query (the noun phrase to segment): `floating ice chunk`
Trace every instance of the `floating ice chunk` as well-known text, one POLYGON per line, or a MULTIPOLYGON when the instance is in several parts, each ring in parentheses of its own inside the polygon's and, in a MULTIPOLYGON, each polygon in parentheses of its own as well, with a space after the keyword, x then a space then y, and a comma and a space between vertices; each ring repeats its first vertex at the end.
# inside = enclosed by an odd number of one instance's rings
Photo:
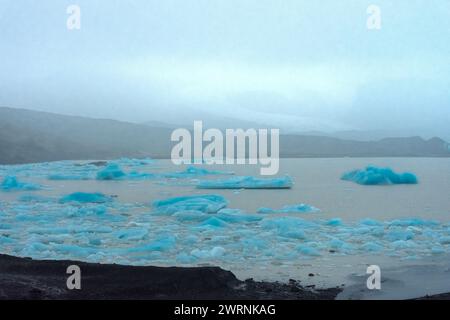
POLYGON ((0 244, 7 244, 15 242, 14 240, 8 237, 1 235, 0 236, 0 244))
POLYGON ((364 218, 366 219, 363 219, 359 222, 363 225, 372 226, 381 226, 382 224, 382 223, 376 220, 368 218, 364 218))
POLYGON ((298 204, 294 205, 286 205, 279 209, 264 208, 260 208, 256 211, 259 213, 267 214, 280 213, 311 213, 320 211, 319 209, 309 205, 305 204, 298 204))
POLYGON ((228 225, 226 222, 220 219, 215 217, 211 217, 200 224, 200 227, 207 227, 220 228, 227 227, 228 225))
POLYGON ((431 249, 431 253, 434 254, 441 254, 445 253, 445 251, 442 247, 434 246, 431 249))
POLYGON ((138 180, 151 179, 157 177, 157 175, 150 173, 145 173, 134 171, 130 171, 126 176, 127 179, 134 180, 138 180))
POLYGON ((301 219, 290 217, 282 217, 282 218, 263 220, 261 224, 261 228, 268 230, 274 230, 279 236, 287 238, 301 239, 305 239, 306 237, 304 230, 309 228, 313 228, 317 226, 315 223, 306 221, 301 219))
POLYGON ((4 191, 28 191, 41 189, 41 186, 36 184, 20 182, 15 176, 6 176, 0 186, 0 189, 4 191))
POLYGON ((215 175, 232 175, 235 173, 231 172, 213 170, 209 170, 207 169, 194 166, 188 166, 185 171, 181 171, 172 173, 168 173, 164 174, 165 177, 170 178, 190 178, 198 176, 215 175))
POLYGON ((112 198, 101 193, 90 193, 80 192, 76 192, 71 194, 70 194, 63 197, 58 201, 61 203, 77 202, 80 203, 104 203, 111 202, 112 198))
POLYGON ((178 262, 182 264, 191 264, 196 262, 198 258, 191 255, 185 253, 181 253, 176 256, 177 263, 178 262))
POLYGON ((439 224, 438 222, 431 220, 426 220, 418 218, 415 218, 411 219, 402 219, 394 220, 390 222, 390 225, 395 226, 434 226, 439 224))
POLYGON ((328 245, 333 249, 340 249, 346 246, 346 242, 343 241, 338 239, 334 239, 330 241, 329 241, 328 245))
POLYGON ((205 250, 195 249, 191 251, 191 255, 197 258, 202 259, 210 259, 219 258, 223 256, 225 252, 225 249, 222 247, 217 246, 219 247, 215 247, 210 250, 205 250))
POLYGON ((384 249, 383 246, 376 242, 366 242, 362 247, 363 250, 369 252, 378 252, 383 250, 384 249))
POLYGON ((263 218, 257 215, 244 213, 241 210, 237 209, 222 209, 214 216, 224 221, 230 223, 247 223, 261 221, 262 219, 263 218))
POLYGON ((369 166, 365 169, 359 170, 355 170, 344 174, 341 178, 343 180, 352 181, 359 184, 364 185, 375 185, 398 184, 415 184, 418 182, 417 177, 413 174, 408 172, 399 174, 394 172, 391 168, 381 168, 369 166))
POLYGON ((126 175, 124 171, 121 169, 119 165, 114 163, 109 163, 104 169, 100 170, 97 174, 97 180, 110 180, 123 179, 126 175))
POLYGON ((301 254, 311 256, 319 256, 321 255, 319 251, 316 249, 312 247, 305 245, 299 245, 297 248, 297 249, 301 254))
POLYGON ((156 161, 150 158, 144 158, 140 159, 134 158, 119 158, 121 159, 114 160, 114 162, 120 165, 132 167, 137 166, 143 166, 152 164, 156 163, 154 162, 156 161))
POLYGON ((124 229, 114 232, 114 237, 115 235, 118 239, 129 240, 141 240, 145 238, 148 233, 148 229, 137 227, 132 228, 124 229))
POLYGON ((53 244, 52 247, 58 252, 65 254, 69 254, 73 256, 80 257, 85 257, 91 254, 92 254, 96 253, 98 249, 96 248, 86 247, 82 247, 77 245, 65 244, 53 244))
POLYGON ((87 173, 83 174, 52 174, 47 177, 50 180, 87 180, 91 179, 90 175, 87 173))
POLYGON ((440 236, 439 242, 442 244, 450 244, 450 236, 442 236, 441 238, 440 236))
POLYGON ((159 238, 151 243, 135 247, 128 249, 129 252, 136 252, 155 251, 166 251, 171 249, 175 246, 176 242, 176 241, 175 237, 171 236, 165 236, 159 238))
POLYGON ((170 215, 180 211, 192 210, 196 210, 205 213, 216 213, 227 205, 227 200, 223 197, 219 195, 200 195, 196 196, 188 196, 176 197, 163 200, 159 200, 152 203, 157 213, 170 215))
POLYGON ((292 179, 288 176, 277 178, 266 179, 251 177, 253 176, 244 176, 242 177, 236 177, 228 179, 206 180, 202 180, 197 184, 197 188, 202 189, 282 189, 291 188, 293 184, 292 179))
POLYGON ((341 226, 342 224, 342 219, 338 218, 334 218, 329 220, 326 222, 326 225, 333 226, 341 226))
POLYGON ((414 241, 410 240, 397 240, 392 243, 393 248, 397 250, 402 249, 407 249, 416 247, 416 243, 414 241))
POLYGON ((250 238, 245 238, 241 240, 242 245, 243 243, 244 248, 250 251, 257 250, 265 249, 269 246, 268 245, 267 241, 264 240, 259 238, 252 237, 250 238))
POLYGON ((398 230, 391 230, 387 232, 385 236, 387 240, 393 242, 399 240, 404 240, 404 241, 408 240, 413 239, 414 235, 414 234, 412 231, 408 230, 396 229, 398 230))
POLYGON ((18 199, 19 201, 24 202, 53 202, 54 200, 52 198, 38 195, 32 194, 25 194, 18 197, 18 199))
POLYGON ((103 205, 96 205, 94 206, 87 206, 73 208, 69 208, 74 210, 69 211, 68 214, 70 216, 80 216, 82 217, 90 215, 98 216, 105 215, 107 212, 107 208, 103 205))
POLYGON ((183 211, 180 211, 173 214, 173 217, 180 221, 185 222, 200 222, 205 220, 209 218, 211 216, 210 215, 198 210, 187 210, 183 211))

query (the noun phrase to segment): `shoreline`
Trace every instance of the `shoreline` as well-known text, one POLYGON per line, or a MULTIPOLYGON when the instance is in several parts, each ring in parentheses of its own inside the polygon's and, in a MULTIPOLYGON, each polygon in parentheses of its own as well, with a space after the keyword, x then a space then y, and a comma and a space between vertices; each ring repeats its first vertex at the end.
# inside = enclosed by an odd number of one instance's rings
POLYGON ((272 282, 259 282, 252 279, 241 281, 231 272, 217 267, 174 267, 130 266, 111 264, 90 263, 66 260, 34 260, 30 258, 23 258, 0 254, 0 300, 128 300, 132 299, 143 300, 213 300, 217 299, 238 300, 267 300, 271 299, 290 300, 333 300, 341 292, 342 288, 317 289, 312 286, 302 286, 299 281, 292 280, 288 283, 272 282), (69 265, 78 265, 81 270, 81 290, 67 290, 66 282, 69 275, 66 271, 69 265))
MULTIPOLYGON (((256 281, 252 279, 240 280, 231 272, 218 267, 174 267, 132 266, 112 264, 89 263, 85 262, 68 260, 37 260, 0 254, 0 300, 193 300, 335 300, 338 295, 343 292, 345 287, 317 288, 313 285, 304 286, 298 280, 290 279, 288 283, 277 282, 256 281), (70 265, 78 265, 81 270, 81 290, 69 290, 66 285, 67 278, 71 275, 65 272, 70 265)), ((450 300, 450 292, 413 298, 408 300, 450 300)))

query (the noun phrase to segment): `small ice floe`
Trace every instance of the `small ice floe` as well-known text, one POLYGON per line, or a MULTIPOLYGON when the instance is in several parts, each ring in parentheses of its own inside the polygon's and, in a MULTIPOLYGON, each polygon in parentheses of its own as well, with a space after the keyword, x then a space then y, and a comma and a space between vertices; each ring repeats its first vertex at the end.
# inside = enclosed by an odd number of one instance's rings
POLYGON ((112 202, 112 198, 101 193, 90 193, 80 192, 76 192, 62 197, 59 201, 61 203, 68 203, 72 202, 85 203, 103 203, 112 202))
POLYGON ((210 170, 203 168, 192 166, 188 166, 185 171, 181 171, 170 173, 165 173, 163 176, 167 178, 191 178, 199 176, 216 175, 232 175, 235 173, 224 171, 210 170))
POLYGON ((143 166, 150 165, 155 163, 155 160, 150 158, 144 158, 140 159, 136 158, 120 158, 116 160, 114 160, 114 163, 116 163, 119 165, 133 167, 139 166, 143 166))
POLYGON ((257 210, 258 213, 266 214, 285 213, 312 213, 321 211, 317 208, 306 204, 301 203, 303 204, 290 205, 286 205, 279 209, 274 209, 262 207, 257 210))
POLYGON ((287 189, 292 187, 293 183, 291 177, 287 176, 279 178, 271 178, 265 179, 261 178, 257 178, 250 176, 244 176, 240 177, 236 177, 228 179, 206 180, 199 181, 196 187, 200 189, 287 189))
POLYGON ((225 208, 228 202, 225 198, 219 195, 200 195, 196 196, 188 196, 176 197, 163 200, 159 200, 152 202, 156 213, 163 214, 171 215, 175 213, 183 211, 192 210, 198 211, 204 213, 217 213, 220 209, 225 208))
POLYGON ((110 164, 109 164, 103 169, 99 171, 98 170, 97 177, 96 175, 97 180, 110 180, 123 179, 126 175, 125 173, 118 164, 112 163, 110 164))
POLYGON ((3 181, 0 185, 0 190, 7 191, 28 191, 37 190, 41 189, 41 186, 37 184, 21 182, 15 177, 17 176, 6 176, 3 181))
POLYGON ((417 184, 418 180, 416 176, 412 173, 407 172, 403 173, 395 173, 392 169, 388 168, 380 168, 372 166, 369 166, 364 169, 351 171, 342 175, 341 179, 354 182, 363 185, 378 185, 401 184, 417 184))
POLYGON ((110 163, 103 169, 97 172, 96 179, 99 180, 141 180, 150 179, 156 177, 154 174, 148 173, 143 173, 135 171, 130 171, 132 172, 127 173, 116 163, 110 163))
POLYGON ((90 180, 91 178, 91 176, 87 173, 83 173, 81 174, 50 174, 48 177, 49 180, 58 180, 56 181, 63 180, 90 180))

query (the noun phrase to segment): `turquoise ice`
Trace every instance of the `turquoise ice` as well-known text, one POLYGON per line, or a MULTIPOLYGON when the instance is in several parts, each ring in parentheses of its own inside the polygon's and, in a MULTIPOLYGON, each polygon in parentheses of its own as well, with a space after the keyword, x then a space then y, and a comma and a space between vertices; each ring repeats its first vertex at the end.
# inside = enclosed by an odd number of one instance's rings
POLYGON ((407 172, 403 173, 395 173, 392 169, 388 168, 381 168, 369 166, 364 169, 351 171, 342 175, 341 179, 354 182, 363 185, 378 185, 401 184, 417 184, 418 180, 416 176, 412 173, 407 172))

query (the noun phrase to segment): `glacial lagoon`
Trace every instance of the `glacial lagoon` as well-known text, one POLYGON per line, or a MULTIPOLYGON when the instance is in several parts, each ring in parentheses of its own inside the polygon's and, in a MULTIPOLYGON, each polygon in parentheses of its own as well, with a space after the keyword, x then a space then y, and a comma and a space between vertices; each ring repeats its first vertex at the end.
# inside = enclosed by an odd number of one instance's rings
MULTIPOLYGON (((450 279, 445 270, 450 252, 450 158, 332 158, 327 159, 282 159, 277 180, 287 176, 292 180, 292 187, 280 189, 220 189, 208 190, 196 188, 202 181, 247 176, 258 177, 259 167, 247 165, 204 165, 193 168, 173 165, 170 160, 150 160, 122 159, 110 161, 126 174, 106 172, 99 174, 106 167, 93 164, 89 161, 70 161, 8 166, 0 166, 0 181, 12 176, 29 188, 0 191, 0 253, 44 259, 71 259, 95 262, 139 265, 184 266, 218 265, 244 279, 250 277, 258 280, 287 281, 291 278, 319 286, 351 285, 357 277, 365 274, 367 265, 376 264, 389 272, 397 268, 437 268, 438 284, 450 279), (392 168, 397 171, 415 173, 419 184, 383 185, 362 185, 340 179, 344 173, 369 165, 392 168), (66 197, 74 194, 103 195, 83 201, 66 197), (189 197, 187 202, 180 201, 179 197, 189 197)), ((424 273, 424 278, 414 276, 415 287, 420 287, 421 281, 433 282, 424 273)))

